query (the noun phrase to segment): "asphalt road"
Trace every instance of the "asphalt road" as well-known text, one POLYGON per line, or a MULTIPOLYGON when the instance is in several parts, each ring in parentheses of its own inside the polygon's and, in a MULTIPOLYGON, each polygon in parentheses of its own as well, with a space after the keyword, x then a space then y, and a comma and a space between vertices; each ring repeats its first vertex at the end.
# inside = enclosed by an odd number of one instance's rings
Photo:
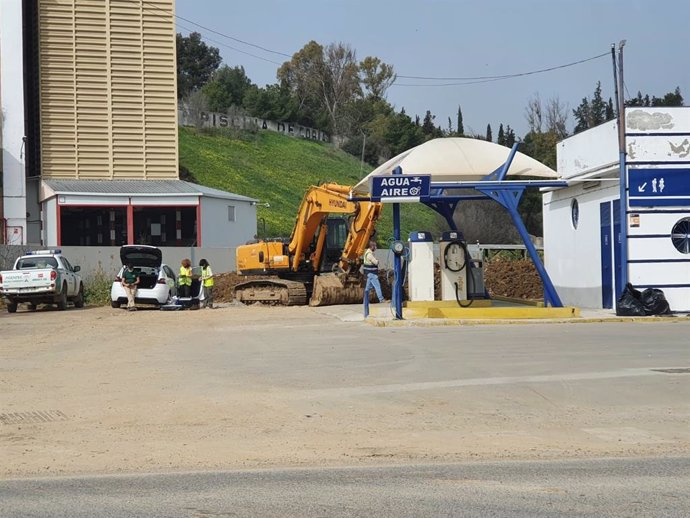
POLYGON ((11 480, 0 481, 0 514, 4 517, 128 517, 341 517, 371 516, 412 517, 426 516, 501 517, 591 516, 596 517, 687 517, 690 512, 690 457, 651 459, 612 459, 538 462, 514 462, 384 467, 232 471, 156 475, 152 474, 11 480))

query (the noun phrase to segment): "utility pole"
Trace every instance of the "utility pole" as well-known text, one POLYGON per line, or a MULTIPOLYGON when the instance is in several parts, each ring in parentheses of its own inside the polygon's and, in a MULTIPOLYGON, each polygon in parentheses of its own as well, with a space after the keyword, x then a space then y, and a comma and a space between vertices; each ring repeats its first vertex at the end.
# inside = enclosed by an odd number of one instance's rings
POLYGON ((620 225, 619 246, 621 266, 620 284, 616 294, 616 301, 620 297, 628 280, 628 245, 627 241, 628 229, 627 207, 628 203, 627 196, 627 177, 626 154, 625 121, 625 114, 623 60, 623 49, 627 40, 621 40, 618 47, 618 86, 617 84, 618 118, 619 162, 620 166, 619 174, 620 188, 620 225))

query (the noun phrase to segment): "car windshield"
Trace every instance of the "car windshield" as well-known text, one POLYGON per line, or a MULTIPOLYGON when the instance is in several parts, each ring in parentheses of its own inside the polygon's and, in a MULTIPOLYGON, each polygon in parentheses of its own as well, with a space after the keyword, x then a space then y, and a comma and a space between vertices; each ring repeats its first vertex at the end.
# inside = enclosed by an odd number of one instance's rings
POLYGON ((22 258, 17 262, 16 269, 21 270, 33 269, 58 268, 57 260, 53 257, 44 257, 38 256, 36 257, 26 257, 22 258))

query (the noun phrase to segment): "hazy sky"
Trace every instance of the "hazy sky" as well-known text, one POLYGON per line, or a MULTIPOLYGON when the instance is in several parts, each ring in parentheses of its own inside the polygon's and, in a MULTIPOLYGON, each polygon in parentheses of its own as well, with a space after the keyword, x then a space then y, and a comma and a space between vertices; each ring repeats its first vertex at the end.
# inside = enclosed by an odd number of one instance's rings
MULTIPOLYGON (((355 49, 359 60, 371 54, 392 65, 400 76, 463 77, 493 76, 525 72, 561 65, 609 52, 611 43, 626 39, 625 54, 626 95, 635 96, 638 90, 658 97, 678 86, 690 106, 690 0, 474 0, 402 0, 392 1, 370 0, 265 0, 243 1, 219 0, 176 0, 176 14, 220 33, 290 56, 312 39, 320 43, 343 42, 355 49)), ((413 117, 431 110, 438 124, 447 129, 449 115, 455 128, 457 107, 461 104, 466 130, 483 134, 489 122, 496 137, 499 123, 510 124, 520 136, 526 131, 524 109, 530 97, 538 93, 543 100, 556 96, 570 107, 569 128, 574 126, 572 111, 585 96, 591 97, 597 81, 601 80, 604 97, 613 96, 612 62, 609 56, 552 72, 487 83, 456 86, 401 86, 452 82, 401 78, 388 90, 387 100, 413 117)), ((178 32, 199 31, 208 43, 219 48, 224 62, 231 66, 243 65, 250 80, 261 86, 276 82, 277 64, 290 58, 233 41, 177 18, 178 32), (241 53, 231 47, 259 56, 264 60, 241 53)))

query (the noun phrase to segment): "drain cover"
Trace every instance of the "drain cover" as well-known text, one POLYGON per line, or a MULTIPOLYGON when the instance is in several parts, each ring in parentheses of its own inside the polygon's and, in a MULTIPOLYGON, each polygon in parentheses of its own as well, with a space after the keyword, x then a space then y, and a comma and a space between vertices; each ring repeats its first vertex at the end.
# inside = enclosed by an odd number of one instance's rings
POLYGON ((50 410, 48 411, 38 411, 15 413, 6 413, 0 414, 0 423, 4 425, 19 424, 26 424, 47 422, 64 421, 69 418, 62 412, 58 410, 50 410))
POLYGON ((675 374, 686 374, 690 373, 690 368, 670 368, 666 369, 651 369, 652 371, 664 373, 675 374))

